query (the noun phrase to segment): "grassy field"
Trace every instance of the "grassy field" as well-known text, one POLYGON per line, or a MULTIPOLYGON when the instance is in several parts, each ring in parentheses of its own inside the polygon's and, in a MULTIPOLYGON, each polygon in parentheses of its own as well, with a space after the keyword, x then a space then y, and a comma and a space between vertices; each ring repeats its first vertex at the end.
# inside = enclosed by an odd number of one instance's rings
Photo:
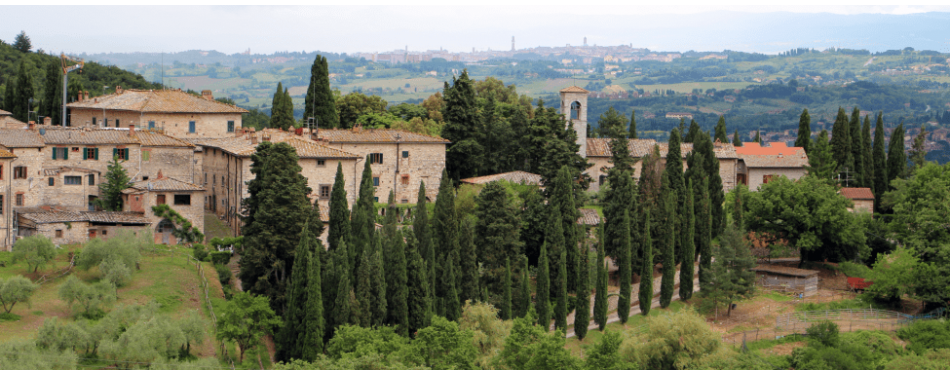
MULTIPOLYGON (((609 323, 604 330, 623 332, 625 340, 632 339, 639 334, 639 328, 650 320, 667 314, 677 312, 687 305, 679 301, 673 301, 667 309, 657 308, 651 309, 649 317, 638 314, 630 316, 626 324, 622 324, 619 322, 609 323)), ((572 355, 581 357, 585 347, 591 346, 600 341, 604 334, 599 329, 589 330, 583 341, 579 340, 576 336, 567 339, 565 348, 571 351, 572 355)))

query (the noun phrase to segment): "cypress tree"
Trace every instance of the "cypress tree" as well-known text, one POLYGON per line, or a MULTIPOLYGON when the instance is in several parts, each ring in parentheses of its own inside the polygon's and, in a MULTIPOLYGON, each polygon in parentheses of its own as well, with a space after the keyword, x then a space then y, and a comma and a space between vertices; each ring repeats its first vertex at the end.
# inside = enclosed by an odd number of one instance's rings
POLYGON ((1 108, 7 108, 12 111, 15 101, 16 85, 14 77, 10 77, 6 79, 5 84, 4 98, 3 101, 4 107, 0 107, 1 108))
POLYGON ((541 254, 539 258, 538 273, 536 284, 536 305, 535 309, 538 315, 538 324, 542 326, 545 331, 549 330, 551 315, 549 308, 550 292, 549 266, 548 247, 548 243, 546 240, 542 245, 541 250, 541 254))
POLYGON ((700 206, 701 210, 696 222, 698 241, 697 251, 700 256, 700 263, 699 274, 701 289, 708 288, 711 277, 711 237, 710 202, 708 189, 704 188, 702 191, 702 200, 700 206))
POLYGON ((337 288, 335 295, 334 307, 332 316, 333 318, 333 328, 348 324, 352 322, 353 317, 351 310, 350 302, 352 286, 349 275, 350 271, 348 256, 344 256, 342 253, 338 253, 338 256, 334 258, 335 266, 337 267, 336 271, 339 276, 337 288))
MULTIPOLYGON (((459 229, 459 221, 455 205, 455 195, 452 182, 448 177, 448 171, 443 168, 441 183, 439 189, 435 204, 432 225, 433 238, 436 242, 437 248, 441 254, 452 254, 452 259, 457 263, 451 264, 455 268, 460 267, 459 261, 461 260, 460 252, 459 229)), ((460 271, 456 276, 455 282, 457 286, 462 284, 462 275, 460 271)), ((442 283, 443 286, 447 287, 447 283, 442 283)))
MULTIPOLYGON (((429 278, 429 285, 430 307, 433 312, 442 311, 442 302, 437 293, 438 288, 437 281, 438 262, 436 258, 434 240, 430 238, 429 245, 427 249, 428 253, 428 258, 433 260, 431 262, 426 260, 427 274, 429 278)), ((443 255, 442 259, 444 262, 445 258, 443 255)))
POLYGON ((339 250, 346 251, 345 247, 338 246, 342 242, 348 242, 350 234, 350 213, 346 196, 345 183, 341 163, 339 163, 331 193, 328 241, 330 251, 334 252, 339 250))
POLYGON ((598 234, 597 275, 596 291, 594 305, 594 320, 598 325, 600 330, 603 331, 607 323, 608 295, 607 268, 605 264, 605 254, 604 247, 603 230, 601 229, 598 234))
POLYGON ((694 239, 695 227, 695 213, 694 196, 695 196, 692 179, 687 184, 687 196, 685 208, 686 215, 684 220, 685 224, 683 232, 683 238, 682 242, 684 246, 683 253, 681 260, 679 297, 682 301, 686 301, 691 298, 693 289, 693 280, 695 256, 695 243, 694 239))
POLYGON ((903 140, 904 138, 904 129, 902 121, 891 135, 889 142, 889 146, 887 158, 887 189, 890 190, 890 181, 899 178, 903 178, 906 165, 906 157, 903 140))
POLYGON ((311 262, 312 240, 308 227, 304 225, 295 253, 289 284, 286 293, 286 299, 287 303, 284 312, 283 321, 287 323, 279 330, 275 341, 277 347, 276 356, 281 362, 301 357, 301 349, 300 344, 305 334, 304 328, 306 311, 308 287, 311 262))
MULTIPOLYGON (((47 65, 45 85, 44 89, 43 100, 41 104, 40 115, 50 117, 53 124, 61 124, 62 78, 61 62, 52 58, 47 65)), ((1 103, 0 108, 3 108, 1 103)))
POLYGON ((629 133, 628 138, 631 139, 638 139, 637 128, 637 126, 635 118, 635 108, 632 112, 630 119, 631 119, 629 127, 629 133))
POLYGON ((428 214, 426 207, 426 190, 424 181, 420 181, 420 186, 418 192, 413 221, 413 230, 418 247, 417 251, 422 256, 424 261, 429 262, 434 262, 433 259, 428 258, 430 244, 428 214))
POLYGON ((385 268, 382 257, 382 249, 380 235, 373 235, 373 242, 372 253, 368 258, 371 263, 372 280, 371 287, 371 305, 368 310, 372 310, 372 315, 371 326, 379 326, 384 324, 386 320, 389 306, 388 302, 387 285, 385 278, 385 268))
MULTIPOLYGON (((556 179, 548 188, 550 193, 549 204, 552 214, 551 221, 560 220, 560 233, 554 234, 563 240, 557 251, 567 252, 566 261, 567 276, 575 274, 574 266, 577 264, 576 253, 568 250, 576 248, 579 240, 578 232, 576 223, 580 215, 574 201, 574 180, 571 168, 563 165, 558 172, 556 179)), ((576 279, 567 280, 568 293, 574 291, 576 279)), ((553 273, 553 277, 556 281, 561 278, 560 271, 553 273)), ((552 260, 559 259, 560 255, 552 252, 552 260)), ((552 246, 549 250, 556 249, 552 246)), ((556 269, 560 270, 560 264, 556 269)))
MULTIPOLYGON (((621 234, 618 265, 619 277, 620 295, 618 300, 617 313, 622 324, 626 324, 629 317, 632 293, 631 284, 632 276, 630 229, 621 234)), ((626 210, 621 217, 620 226, 630 228, 630 213, 626 210)))
POLYGON ((17 76, 17 81, 14 100, 10 109, 13 115, 13 117, 23 122, 28 122, 29 111, 31 111, 29 100, 34 97, 33 80, 32 76, 25 65, 25 58, 21 59, 17 76))
POLYGON ((407 284, 405 246, 401 233, 396 227, 398 219, 397 207, 395 205, 394 191, 390 191, 382 234, 385 236, 383 243, 383 261, 385 273, 387 304, 387 311, 386 323, 394 325, 398 333, 404 336, 407 335, 406 322, 407 322, 406 289, 407 284))
POLYGON ((888 171, 886 165, 886 158, 884 140, 883 113, 879 112, 876 120, 873 149, 874 177, 874 187, 873 191, 875 198, 875 209, 879 212, 881 204, 881 196, 887 191, 888 181, 888 171))
POLYGON ((430 309, 429 286, 429 279, 427 275, 427 268, 422 258, 417 250, 416 242, 410 235, 410 239, 407 252, 409 260, 407 271, 408 281, 408 330, 413 336, 418 330, 427 326, 427 318, 430 309))
POLYGON ((853 175, 853 179, 852 183, 856 186, 860 187, 865 186, 865 178, 864 171, 865 167, 864 159, 863 138, 861 132, 861 126, 860 111, 858 107, 854 107, 849 123, 849 127, 851 146, 852 158, 854 162, 853 175))
POLYGON ((373 315, 372 307, 373 299, 373 292, 372 281, 374 277, 373 272, 372 247, 364 249, 361 253, 361 257, 356 275, 356 295, 358 303, 359 313, 356 315, 360 318, 359 323, 362 327, 369 327, 372 325, 373 315))
POLYGON ((356 261, 351 265, 355 271, 361 267, 362 260, 367 259, 362 255, 366 251, 371 251, 372 245, 372 241, 375 231, 375 220, 376 212, 374 204, 375 188, 373 185, 372 167, 370 158, 366 158, 359 188, 359 195, 353 210, 350 228, 352 232, 350 244, 355 251, 351 256, 356 261))
POLYGON ((640 271, 639 305, 642 315, 649 315, 653 296, 653 271, 652 240, 650 232, 650 212, 648 208, 644 214, 644 221, 643 242, 641 246, 643 255, 641 263, 642 267, 640 271))
POLYGON ((582 247, 576 250, 579 253, 577 257, 578 261, 576 269, 577 289, 575 301, 575 312, 574 325, 575 333, 579 340, 583 340, 586 335, 590 321, 590 302, 589 267, 588 244, 585 240, 582 247))
POLYGON ((817 140, 810 145, 811 149, 808 155, 809 165, 806 169, 810 175, 820 178, 830 180, 834 177, 835 171, 838 165, 834 158, 828 139, 827 131, 822 130, 818 136, 817 140))
POLYGON ((670 212, 671 216, 667 218, 674 227, 671 241, 674 242, 674 252, 678 258, 682 251, 682 244, 678 241, 680 229, 680 222, 679 218, 683 216, 683 208, 685 201, 686 188, 684 179, 682 158, 672 157, 669 155, 681 155, 681 149, 678 130, 674 128, 670 133, 670 139, 668 143, 668 152, 664 174, 668 177, 670 191, 674 198, 674 204, 670 212))
POLYGON ((568 311, 567 302, 568 298, 567 283, 568 276, 567 265, 567 255, 568 249, 562 249, 560 253, 558 268, 557 289, 558 287, 557 302, 555 309, 555 330, 562 330, 566 332, 567 328, 567 317, 568 311))
MULTIPOLYGON (((683 141, 687 143, 692 143, 696 141, 696 137, 701 133, 702 133, 701 129, 698 124, 695 120, 691 120, 690 124, 689 129, 684 138, 683 141)), ((685 124, 685 120, 681 119, 680 127, 682 128, 685 124)))
POLYGON ((502 320, 508 320, 512 319, 512 290, 511 292, 512 284, 510 259, 506 259, 505 278, 503 284, 503 294, 500 309, 500 316, 502 320))
POLYGON ((284 105, 284 101, 283 90, 282 82, 279 82, 272 99, 271 114, 269 127, 272 128, 281 129, 281 125, 284 123, 282 116, 286 113, 283 109, 284 105))
MULTIPOLYGON (((300 345, 301 349, 301 359, 310 362, 316 361, 321 353, 323 353, 323 337, 325 329, 324 311, 323 296, 322 298, 321 256, 315 255, 310 257, 309 276, 307 283, 307 289, 303 329, 303 339, 300 345)), ((320 254, 327 253, 318 239, 313 239, 314 243, 316 247, 315 251, 320 254)))
POLYGON ((713 238, 717 237, 722 232, 723 228, 724 214, 723 210, 724 196, 719 161, 715 154, 712 143, 704 132, 694 144, 694 150, 701 155, 704 162, 703 171, 708 179, 707 183, 708 185, 707 190, 710 197, 710 211, 711 229, 710 236, 713 238))
MULTIPOLYGON (((664 308, 668 307, 671 302, 674 291, 676 268, 675 252, 676 236, 676 222, 679 221, 669 217, 666 220, 666 229, 664 233, 666 237, 662 250, 662 259, 663 269, 660 299, 660 306, 664 308)), ((676 202, 674 197, 670 194, 666 200, 666 212, 671 215, 675 213, 676 202)))
MULTIPOLYGON (((457 321, 461 316, 461 305, 459 299, 455 282, 456 278, 454 269, 457 268, 451 265, 454 263, 454 256, 452 253, 448 253, 445 267, 447 270, 444 282, 448 285, 446 295, 444 299, 445 309, 445 318, 451 321, 457 321)), ((510 284, 508 293, 510 297, 510 284)), ((507 302, 510 304, 510 300, 507 302)))
POLYGON ((733 138, 733 145, 739 147, 743 146, 743 143, 740 136, 738 132, 738 128, 737 128, 734 133, 733 138))
POLYGON ((852 143, 850 137, 849 120, 843 108, 839 107, 838 113, 832 129, 832 137, 830 141, 832 151, 834 158, 837 162, 840 170, 847 168, 853 175, 854 165, 854 161, 852 151, 852 143))
MULTIPOLYGON (((560 285, 562 276, 566 279, 567 274, 560 274, 562 253, 566 251, 564 244, 564 232, 561 224, 558 210, 554 205, 551 209, 551 217, 548 232, 545 238, 548 243, 549 264, 550 279, 552 281, 550 285, 555 301, 559 299, 562 292, 560 285)), ((554 318, 557 319, 558 310, 554 310, 554 318)))
POLYGON ((761 143, 762 141, 762 139, 760 135, 760 131, 758 130, 757 129, 754 137, 753 142, 757 143, 761 143))
POLYGON ((528 259, 525 255, 523 259, 523 264, 521 285, 520 292, 520 301, 517 312, 516 317, 521 318, 525 317, 530 308, 531 302, 530 279, 528 272, 528 259))
POLYGON ((717 124, 715 128, 714 136, 714 140, 718 141, 724 144, 730 143, 727 136, 727 131, 724 116, 721 115, 718 120, 717 124))
POLYGON ((478 284, 479 280, 477 258, 477 254, 475 244, 475 224, 472 218, 462 220, 460 241, 462 261, 460 271, 462 277, 460 301, 476 300, 478 296, 478 284))
POLYGON ((864 166, 863 176, 865 176, 862 187, 872 188, 873 192, 874 178, 874 164, 872 155, 872 151, 870 131, 870 122, 869 118, 866 114, 861 132, 862 142, 862 147, 864 166))
POLYGON ((339 119, 335 102, 329 80, 328 63, 326 57, 317 55, 311 67, 311 77, 307 92, 305 99, 305 109, 303 117, 305 124, 309 117, 314 117, 317 121, 319 127, 327 129, 339 127, 339 119))
POLYGON ((742 189, 740 186, 736 186, 733 190, 734 191, 733 214, 733 218, 734 224, 737 230, 741 233, 744 227, 743 219, 742 196, 742 189))
POLYGON ((800 116, 798 132, 798 135, 794 145, 796 147, 803 147, 806 153, 810 152, 810 140, 811 142, 810 133, 810 116, 808 112, 807 108, 805 108, 800 116))

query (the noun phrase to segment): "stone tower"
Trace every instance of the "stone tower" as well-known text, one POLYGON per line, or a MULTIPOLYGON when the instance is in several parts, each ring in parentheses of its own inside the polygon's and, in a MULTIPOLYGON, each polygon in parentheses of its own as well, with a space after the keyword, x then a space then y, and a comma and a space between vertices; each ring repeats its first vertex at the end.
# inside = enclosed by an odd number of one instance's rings
POLYGON ((573 124, 573 128, 577 135, 577 142, 580 146, 579 153, 582 157, 587 157, 586 149, 587 143, 587 100, 589 91, 577 86, 572 86, 567 88, 560 90, 561 105, 560 112, 564 114, 569 124, 573 124))

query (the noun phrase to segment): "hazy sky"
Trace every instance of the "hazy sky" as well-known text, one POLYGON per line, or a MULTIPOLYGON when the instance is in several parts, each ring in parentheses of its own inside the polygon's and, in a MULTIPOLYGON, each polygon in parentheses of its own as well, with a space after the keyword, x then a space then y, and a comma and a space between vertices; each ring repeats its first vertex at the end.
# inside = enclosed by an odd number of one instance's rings
POLYGON ((646 5, 627 2, 599 3, 595 1, 550 2, 519 5, 509 1, 479 1, 477 6, 442 5, 441 1, 395 6, 364 5, 350 6, 263 6, 251 5, 229 6, 214 5, 128 6, 107 5, 87 6, 42 6, 0 5, 0 39, 10 42, 20 30, 25 30, 36 48, 57 52, 170 52, 197 49, 236 53, 249 49, 260 54, 278 51, 381 52, 409 47, 413 51, 444 48, 451 51, 494 50, 510 50, 511 36, 517 36, 517 47, 580 45, 586 35, 590 44, 613 45, 632 43, 636 47, 666 50, 721 50, 732 45, 691 44, 688 37, 668 37, 703 32, 705 23, 728 23, 730 12, 771 12, 857 14, 906 14, 950 10, 948 5, 824 5, 816 4, 782 5, 702 4, 646 5))

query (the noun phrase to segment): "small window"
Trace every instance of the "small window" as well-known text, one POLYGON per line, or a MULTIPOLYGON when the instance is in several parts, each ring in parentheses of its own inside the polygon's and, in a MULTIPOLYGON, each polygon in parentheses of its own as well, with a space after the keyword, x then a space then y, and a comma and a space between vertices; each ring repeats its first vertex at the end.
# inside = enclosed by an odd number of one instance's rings
POLYGON ((196 133, 196 122, 194 121, 190 121, 189 124, 189 128, 188 132, 191 133, 196 133))
POLYGON ((4 202, 4 196, 2 195, 0 195, 0 214, 3 214, 4 202))
POLYGON ((374 202, 378 203, 379 201, 379 197, 374 197, 374 202))
POLYGON ((409 201, 408 199, 407 199, 401 199, 401 203, 405 204, 410 202, 409 201))
POLYGON ((317 159, 317 166, 320 167, 325 167, 325 160, 323 159, 317 159))
POLYGON ((401 183, 404 185, 408 185, 410 180, 409 175, 402 175, 401 178, 401 183))
POLYGON ((373 186, 379 186, 380 180, 380 178, 378 177, 373 177, 373 186))
POLYGON ((84 159, 91 160, 98 160, 98 148, 84 148, 84 159))
POLYGON ((55 184, 55 178, 53 177, 49 177, 48 180, 48 186, 54 186, 55 184))
POLYGON ((55 230, 55 237, 58 238, 62 238, 63 236, 63 231, 58 229, 59 230, 55 230))
POLYGON ((372 164, 382 164, 383 162, 383 154, 381 153, 370 153, 369 156, 372 164))
POLYGON ((319 188, 319 195, 320 199, 329 199, 331 196, 331 185, 320 185, 319 188))
POLYGON ((94 186, 95 184, 95 175, 93 174, 89 174, 88 177, 88 185, 90 186, 94 186))
POLYGON ((773 179, 773 175, 764 175, 763 178, 763 183, 768 183, 773 179))
POLYGON ((234 132, 235 130, 235 125, 234 121, 227 121, 227 132, 234 132))
POLYGON ((150 129, 154 129, 155 127, 155 121, 148 121, 148 128, 150 129))
POLYGON ((67 185, 81 185, 82 183, 81 176, 65 176, 64 179, 64 184, 67 185))
POLYGON ((102 235, 104 236, 108 235, 108 231, 104 229, 102 231, 102 235))
POLYGON ((606 181, 606 175, 600 175, 599 178, 599 185, 601 186, 605 185, 606 181))
POLYGON ((207 184, 208 178, 207 173, 205 173, 204 176, 204 184, 207 184))
POLYGON ((190 205, 191 203, 191 195, 189 194, 178 194, 174 195, 174 204, 177 205, 190 205))
POLYGON ((97 125, 98 123, 97 124, 97 119, 96 117, 92 117, 92 124, 97 125))
POLYGON ((404 158, 408 158, 409 156, 409 151, 402 151, 402 157, 404 158))
POLYGON ((79 152, 80 148, 78 147, 72 147, 72 152, 79 152))
POLYGON ((116 119, 115 122, 115 127, 118 128, 120 127, 120 119, 116 119))
POLYGON ((15 205, 18 206, 24 206, 24 194, 22 193, 17 193, 15 199, 15 205))
POLYGON ((149 176, 142 176, 142 181, 146 181, 149 180, 149 176))
POLYGON ((68 158, 69 148, 65 147, 53 147, 52 150, 52 160, 68 160, 68 158))
POLYGON ((166 204, 166 197, 164 194, 160 194, 156 196, 156 204, 166 204))
POLYGON ((27 177, 27 167, 23 166, 17 166, 15 167, 14 168, 14 179, 26 179, 27 177))
POLYGON ((128 160, 129 158, 129 152, 128 148, 115 148, 113 149, 114 153, 113 152, 114 156, 115 157, 121 160, 128 160))

